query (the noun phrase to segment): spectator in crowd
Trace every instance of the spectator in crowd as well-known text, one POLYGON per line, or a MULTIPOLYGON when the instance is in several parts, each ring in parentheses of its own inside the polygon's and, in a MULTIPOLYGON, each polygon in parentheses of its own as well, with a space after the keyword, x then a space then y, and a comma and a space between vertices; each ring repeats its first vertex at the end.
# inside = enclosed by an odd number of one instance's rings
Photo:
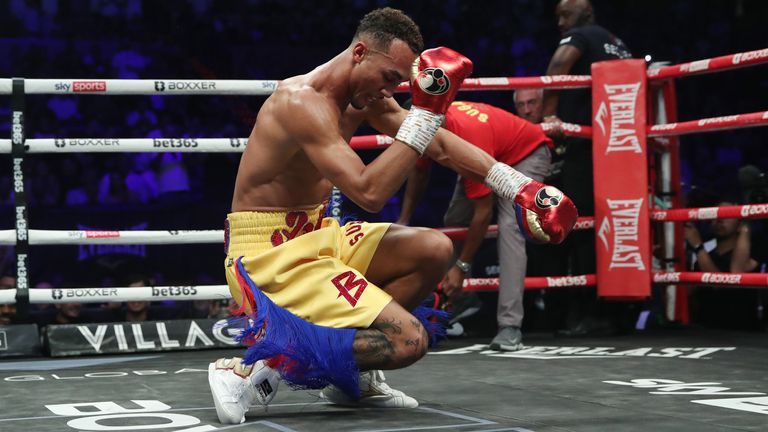
MULTIPOLYGON (((152 321, 174 319, 180 317, 179 308, 176 304, 168 305, 154 305, 147 301, 127 301, 120 313, 117 320, 122 321, 152 321)), ((154 285, 154 281, 142 272, 131 272, 118 277, 118 284, 122 287, 149 287, 154 285)))
POLYGON ((129 189, 126 180, 127 175, 130 169, 130 159, 126 158, 120 158, 118 159, 109 159, 106 167, 106 171, 102 176, 99 182, 98 201, 101 204, 125 204, 135 202, 133 191, 129 189))
MULTIPOLYGON (((40 281, 35 284, 33 289, 51 289, 55 287, 52 283, 45 281, 40 281)), ((34 304, 32 307, 36 310, 41 312, 50 310, 52 305, 49 303, 41 303, 37 304, 34 304)))
MULTIPOLYGON (((632 54, 620 39, 604 28, 596 24, 592 3, 588 0, 561 0, 556 7, 557 27, 563 36, 547 67, 547 75, 591 75, 591 63, 607 60, 630 58, 632 54)), ((564 136, 565 153, 562 169, 562 191, 573 199, 581 216, 594 216, 592 149, 592 140, 564 136)), ((618 324, 613 322, 614 317, 607 317, 614 312, 605 310, 607 306, 596 303, 596 289, 569 289, 567 328, 560 333, 566 336, 577 336, 595 332, 614 332, 618 324)), ((543 108, 543 122, 556 129, 563 122, 579 124, 591 124, 592 103, 590 89, 570 89, 565 91, 550 90, 544 91, 543 108)), ((564 244, 569 251, 569 272, 574 275, 591 274, 596 272, 595 243, 595 232, 589 231, 573 231, 564 244)))
POLYGON ((55 304, 56 313, 53 318, 52 322, 49 324, 78 324, 92 321, 82 315, 82 303, 63 303, 61 304, 55 304))
MULTIPOLYGON (((150 303, 146 301, 129 301, 124 303, 124 308, 122 309, 119 321, 145 321, 155 319, 154 313, 150 314, 150 303)), ((153 285, 152 281, 146 276, 142 274, 134 274, 136 273, 126 275, 117 280, 123 280, 123 282, 118 284, 123 287, 145 287, 153 285)))
MULTIPOLYGON (((228 307, 229 301, 225 300, 193 300, 188 302, 187 309, 185 312, 185 317, 194 319, 199 318, 224 319, 230 315, 228 307)), ((220 283, 207 274, 201 272, 193 283, 198 286, 213 285, 220 283)), ((238 306, 233 302, 235 309, 238 306)))
POLYGON ((516 89, 513 94, 513 99, 517 115, 531 123, 538 124, 542 122, 543 118, 543 89, 516 89))
MULTIPOLYGON (((705 242, 695 224, 691 222, 684 223, 684 234, 685 240, 692 254, 691 267, 692 271, 707 272, 743 273, 765 272, 765 265, 758 262, 753 256, 751 243, 750 227, 747 221, 733 218, 712 220, 708 225, 713 239, 705 242)), ((762 303, 762 294, 759 290, 729 287, 725 288, 703 287, 696 287, 691 290, 691 315, 694 322, 724 327, 755 328, 761 325, 760 307, 762 303)), ((718 203, 718 206, 728 206, 737 205, 734 200, 725 200, 718 203)))

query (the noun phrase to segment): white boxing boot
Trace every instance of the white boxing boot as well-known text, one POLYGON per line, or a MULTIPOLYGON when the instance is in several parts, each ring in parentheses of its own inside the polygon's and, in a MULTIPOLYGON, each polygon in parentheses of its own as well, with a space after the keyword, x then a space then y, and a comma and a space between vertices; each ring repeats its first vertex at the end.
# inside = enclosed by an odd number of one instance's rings
POLYGON ((219 359, 213 363, 209 364, 208 377, 210 387, 219 421, 223 424, 239 424, 245 422, 245 415, 251 406, 258 404, 265 406, 269 404, 276 394, 280 380, 279 372, 267 366, 265 361, 261 360, 251 365, 242 365, 242 358, 235 357, 230 359, 219 359))

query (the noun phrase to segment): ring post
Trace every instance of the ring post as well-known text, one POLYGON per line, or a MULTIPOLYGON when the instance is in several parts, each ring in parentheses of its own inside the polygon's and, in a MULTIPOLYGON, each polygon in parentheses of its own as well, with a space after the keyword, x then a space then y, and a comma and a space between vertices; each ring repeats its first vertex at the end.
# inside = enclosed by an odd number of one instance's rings
POLYGON ((594 191, 598 296, 612 299, 640 299, 649 297, 651 292, 650 261, 651 246, 648 195, 648 185, 646 133, 646 93, 647 83, 645 61, 637 59, 598 62, 592 65, 594 191))
POLYGON ((24 128, 25 87, 23 78, 13 78, 12 82, 11 105, 12 110, 11 129, 12 137, 11 141, 12 167, 14 183, 14 199, 16 238, 15 250, 16 256, 16 296, 17 314, 20 319, 26 320, 29 308, 28 273, 28 251, 29 247, 28 230, 28 208, 25 189, 23 171, 23 164, 26 151, 25 147, 24 128))

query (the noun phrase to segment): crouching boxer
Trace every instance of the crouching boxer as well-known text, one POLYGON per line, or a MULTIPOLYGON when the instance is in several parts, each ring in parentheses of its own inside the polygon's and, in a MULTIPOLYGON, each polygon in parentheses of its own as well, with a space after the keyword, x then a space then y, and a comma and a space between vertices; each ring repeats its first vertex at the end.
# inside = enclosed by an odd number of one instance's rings
POLYGON ((522 199, 531 211, 541 211, 542 230, 555 238, 566 235, 575 221, 575 208, 565 196, 549 207, 536 207, 534 186, 480 150, 441 128, 444 114, 465 77, 471 73, 472 62, 448 48, 424 50, 419 28, 403 12, 386 7, 367 14, 361 21, 350 45, 333 59, 306 74, 284 80, 260 110, 238 169, 231 213, 227 218, 226 277, 233 297, 249 320, 239 339, 250 345, 242 359, 220 359, 209 366, 209 382, 221 423, 241 423, 250 405, 270 403, 281 380, 295 388, 322 388, 321 396, 332 403, 354 406, 409 408, 418 406, 417 400, 387 385, 381 370, 406 367, 425 355, 430 337, 427 331, 428 316, 416 307, 432 291, 451 264, 452 246, 448 238, 436 230, 395 225, 353 222, 340 226, 336 219, 322 217, 333 184, 363 209, 376 213, 401 186, 422 153, 468 177, 485 179, 502 197, 522 199), (347 144, 363 122, 397 139, 367 166, 347 144), (398 84, 410 78, 413 107, 406 112, 391 98, 398 84), (551 213, 555 207, 562 212, 555 217, 551 213))

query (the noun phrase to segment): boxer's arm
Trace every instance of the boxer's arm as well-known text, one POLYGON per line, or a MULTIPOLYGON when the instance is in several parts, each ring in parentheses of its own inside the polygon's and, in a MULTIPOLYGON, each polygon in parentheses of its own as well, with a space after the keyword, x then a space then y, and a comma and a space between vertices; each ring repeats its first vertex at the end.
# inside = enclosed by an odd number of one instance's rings
MULTIPOLYGON (((583 53, 575 46, 566 44, 558 47, 551 59, 547 69, 546 75, 564 75, 569 74, 573 66, 583 53)), ((546 116, 556 116, 559 97, 559 90, 545 90, 543 97, 543 115, 546 121, 546 116)))
MULTIPOLYGON (((525 228, 531 232, 523 232, 528 238, 542 242, 561 243, 572 229, 577 217, 577 211, 571 200, 555 188, 547 186, 533 180, 503 163, 498 162, 486 152, 444 129, 440 128, 431 143, 426 148, 425 155, 437 162, 452 169, 463 177, 487 184, 500 198, 514 201, 531 214, 527 216, 525 228), (534 205, 535 197, 543 193, 541 198, 546 199, 547 203, 544 207, 534 205)), ((381 132, 390 135, 399 124, 397 120, 404 117, 404 111, 395 102, 393 107, 368 120, 372 126, 381 132)))
MULTIPOLYGON (((440 128, 432 142, 426 149, 424 155, 441 164, 453 170, 465 178, 470 178, 479 182, 483 182, 492 165, 496 162, 495 159, 482 150, 444 128, 440 128)), ((394 100, 386 99, 379 102, 370 110, 366 118, 367 122, 378 131, 389 136, 395 136, 408 111, 400 107, 394 100)))
POLYGON ((324 177, 336 186, 349 198, 366 211, 377 212, 381 210, 389 198, 395 194, 407 177, 418 156, 417 152, 405 144, 396 141, 367 166, 343 138, 338 127, 339 120, 338 115, 323 97, 308 91, 294 96, 291 101, 281 108, 282 113, 275 113, 278 119, 285 119, 282 126, 287 134, 300 146, 312 163, 324 177))

